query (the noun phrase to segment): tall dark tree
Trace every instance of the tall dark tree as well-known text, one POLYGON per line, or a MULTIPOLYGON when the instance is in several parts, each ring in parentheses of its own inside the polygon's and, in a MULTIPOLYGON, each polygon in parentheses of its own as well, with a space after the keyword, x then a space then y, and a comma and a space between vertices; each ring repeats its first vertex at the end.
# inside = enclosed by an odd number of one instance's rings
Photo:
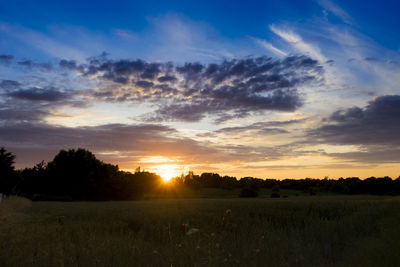
POLYGON ((0 193, 9 194, 13 193, 13 191, 16 185, 14 166, 15 154, 14 156, 11 152, 7 152, 5 148, 1 146, 0 151, 0 193))
POLYGON ((48 186, 47 165, 44 161, 37 164, 32 168, 26 168, 22 170, 18 171, 19 181, 17 188, 19 194, 29 198, 34 199, 39 195, 41 195, 49 191, 47 187, 48 186))
POLYGON ((72 149, 67 151, 61 150, 52 161, 48 163, 48 184, 47 184, 49 191, 47 194, 51 194, 68 197, 72 199, 106 199, 108 193, 107 191, 110 187, 111 178, 117 175, 118 167, 110 164, 106 164, 97 159, 94 154, 87 150, 80 148, 76 150, 72 149))

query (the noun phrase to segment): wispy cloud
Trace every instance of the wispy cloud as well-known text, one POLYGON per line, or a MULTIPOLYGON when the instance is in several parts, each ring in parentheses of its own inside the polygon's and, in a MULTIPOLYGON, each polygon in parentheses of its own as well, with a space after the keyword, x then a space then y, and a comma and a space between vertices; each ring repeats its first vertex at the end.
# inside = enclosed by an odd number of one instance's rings
POLYGON ((343 21, 348 24, 354 25, 355 23, 354 19, 343 9, 339 6, 333 2, 329 0, 317 0, 318 4, 326 10, 332 13, 343 21))
POLYGON ((129 30, 119 29, 114 29, 112 30, 113 34, 114 34, 123 39, 130 40, 137 40, 138 38, 137 34, 129 30))
POLYGON ((25 27, 13 25, 5 23, 0 23, 0 31, 4 34, 17 39, 25 43, 28 47, 34 46, 35 48, 52 57, 59 57, 62 55, 68 58, 82 60, 87 57, 83 52, 75 48, 70 47, 60 42, 55 40, 44 34, 34 30, 25 27))
POLYGON ((286 56, 289 54, 274 46, 270 43, 265 40, 259 38, 253 37, 250 38, 254 40, 254 41, 262 47, 280 56, 286 56))
POLYGON ((271 31, 289 43, 298 50, 298 51, 307 55, 314 59, 315 59, 323 63, 327 61, 326 57, 322 54, 319 48, 315 46, 304 41, 301 37, 301 36, 289 30, 280 29, 274 25, 271 25, 270 28, 271 31))

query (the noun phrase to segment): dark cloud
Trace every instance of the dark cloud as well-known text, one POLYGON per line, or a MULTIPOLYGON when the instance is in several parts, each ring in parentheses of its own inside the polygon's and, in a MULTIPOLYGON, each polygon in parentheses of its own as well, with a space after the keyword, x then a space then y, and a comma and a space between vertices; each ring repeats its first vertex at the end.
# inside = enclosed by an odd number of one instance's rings
POLYGON ((400 153, 400 148, 393 148, 374 146, 369 148, 369 150, 362 152, 333 153, 329 154, 330 157, 336 158, 340 160, 344 160, 351 163, 364 162, 369 164, 388 163, 399 163, 400 153))
POLYGON ((160 82, 174 82, 178 79, 174 76, 166 75, 164 76, 162 76, 157 79, 160 82))
POLYGON ((86 126, 82 127, 72 128, 59 126, 55 126, 42 123, 33 124, 29 123, 8 123, 2 127, 0 137, 3 142, 13 142, 30 145, 39 144, 46 147, 58 147, 62 144, 69 147, 82 146, 97 147, 98 150, 115 150, 124 151, 132 149, 134 147, 139 150, 145 149, 141 144, 141 140, 146 136, 151 139, 157 136, 172 134, 175 130, 166 126, 154 125, 133 125, 113 124, 91 127, 86 126))
MULTIPOLYGON (((11 122, 30 121, 30 122, 35 121, 41 121, 45 117, 51 114, 50 112, 41 106, 37 105, 26 104, 21 104, 15 105, 15 103, 6 102, 1 104, 0 111, 0 125, 7 121, 11 122)), ((0 127, 0 131, 2 131, 1 125, 0 127)))
POLYGON ((1 103, 0 108, 0 126, 2 123, 19 122, 34 122, 43 121, 48 116, 66 116, 64 115, 58 115, 57 109, 64 106, 69 106, 79 108, 87 107, 89 104, 83 99, 76 97, 79 93, 78 91, 70 90, 63 90, 52 87, 34 87, 25 89, 20 82, 10 80, 2 80, 0 83, 0 99, 1 103))
POLYGON ((389 95, 378 97, 372 101, 364 108, 355 107, 345 110, 335 111, 329 119, 332 123, 323 126, 311 132, 312 136, 324 142, 338 144, 376 145, 379 144, 396 145, 400 145, 400 95, 389 95))
POLYGON ((371 62, 379 62, 380 60, 376 58, 371 57, 367 57, 363 59, 366 61, 371 62))
POLYGON ((6 90, 11 90, 17 88, 22 85, 17 81, 11 80, 2 80, 0 83, 0 88, 6 90))
POLYGON ((46 117, 50 116, 55 117, 65 117, 69 116, 56 111, 61 107, 68 106, 79 108, 83 108, 89 106, 86 102, 58 96, 50 94, 40 95, 35 95, 28 94, 24 95, 20 95, 19 98, 9 97, 3 100, 0 106, 0 132, 1 130, 1 126, 5 123, 35 122, 44 121, 46 117))
POLYGON ((11 55, 1 54, 0 57, 0 63, 5 64, 10 64, 14 58, 15 57, 11 55))
POLYGON ((149 82, 144 80, 140 80, 136 82, 135 85, 139 87, 145 88, 147 88, 145 89, 150 88, 154 86, 154 83, 153 82, 149 82))
POLYGON ((325 119, 325 125, 309 132, 310 142, 325 143, 336 145, 356 145, 360 147, 360 151, 344 153, 331 153, 329 156, 343 159, 348 161, 369 162, 381 162, 392 163, 397 162, 400 155, 400 95, 388 95, 378 97, 373 100, 364 108, 355 107, 334 112, 328 119, 325 119))
POLYGON ((204 118, 205 114, 205 109, 207 109, 207 103, 201 102, 203 103, 193 103, 185 104, 187 103, 178 104, 166 105, 159 109, 156 113, 155 117, 148 117, 147 120, 152 121, 160 121, 172 118, 183 121, 191 122, 195 121, 199 121, 204 118))
POLYGON ((145 69, 148 64, 142 60, 139 59, 134 61, 127 60, 111 61, 91 61, 89 65, 83 66, 85 67, 84 74, 87 75, 92 75, 96 74, 100 72, 104 72, 104 78, 108 79, 120 76, 126 77, 135 74, 142 73, 145 69))
MULTIPOLYGON (((185 63, 184 65, 174 67, 172 63, 151 63, 140 60, 95 60, 86 65, 82 65, 84 69, 84 75, 96 75, 102 79, 113 81, 124 85, 130 82, 137 87, 147 89, 141 91, 133 88, 121 99, 121 90, 107 91, 107 97, 102 100, 125 101, 149 101, 156 104, 158 108, 155 114, 149 114, 148 119, 165 120, 199 121, 207 115, 216 117, 220 121, 228 118, 249 116, 253 112, 262 112, 267 110, 286 111, 294 111, 303 104, 297 88, 310 82, 319 81, 322 68, 316 61, 304 56, 292 56, 281 60, 276 60, 266 57, 226 60, 218 64, 185 63), (114 92, 115 97, 110 96, 108 92, 114 92)), ((98 91, 93 97, 101 97, 98 91)))
POLYGON ((271 146, 249 145, 226 144, 222 145, 216 146, 219 151, 224 151, 225 154, 230 156, 226 158, 233 161, 252 162, 257 162, 269 160, 277 160, 282 159, 282 157, 290 156, 294 154, 291 147, 285 146, 271 146))
POLYGON ((151 64, 147 64, 146 67, 140 76, 143 79, 148 79, 153 80, 161 71, 160 69, 162 65, 159 63, 149 63, 151 64))
POLYGON ((260 122, 254 123, 246 126, 228 127, 222 128, 216 131, 218 133, 233 134, 240 133, 244 133, 250 131, 255 132, 259 134, 277 134, 288 133, 290 132, 285 129, 279 128, 278 127, 282 126, 286 126, 302 122, 304 122, 304 120, 291 120, 287 121, 278 121, 260 122))
MULTIPOLYGON (((73 93, 67 90, 51 89, 53 87, 65 88, 65 82, 74 82, 64 71, 63 76, 56 84, 44 81, 40 85, 30 84, 29 89, 23 88, 18 84, 13 85, 10 81, 3 81, 0 86, 7 87, 7 96, 32 101, 60 101, 69 98, 79 98, 91 101, 150 103, 155 111, 144 116, 147 121, 180 121, 195 122, 207 117, 212 117, 218 123, 235 118, 242 118, 267 111, 295 111, 304 103, 298 88, 307 84, 320 81, 323 70, 318 62, 305 56, 291 56, 280 60, 267 57, 250 57, 242 59, 225 60, 219 63, 203 64, 198 62, 186 63, 182 65, 175 65, 171 63, 147 62, 141 59, 131 60, 110 60, 105 53, 97 57, 88 58, 85 63, 79 63, 73 60, 62 59, 58 63, 58 67, 65 71, 78 72, 82 74, 75 78, 81 82, 97 82, 98 89, 77 90, 73 93)), ((28 68, 39 68, 45 70, 52 70, 53 66, 49 63, 38 63, 31 60, 24 60, 17 63, 28 68)))
POLYGON ((50 63, 39 63, 29 60, 25 60, 23 61, 19 61, 18 64, 27 68, 36 68, 47 71, 53 70, 53 65, 50 63))
POLYGON ((47 101, 51 102, 55 101, 59 101, 63 100, 68 99, 71 97, 71 92, 66 92, 58 90, 54 88, 43 88, 33 87, 35 88, 26 89, 22 89, 15 91, 10 92, 7 94, 8 96, 20 99, 34 101, 47 101))
POLYGON ((344 122, 354 121, 362 119, 364 115, 364 110, 358 107, 353 107, 346 110, 340 110, 336 111, 330 116, 329 121, 344 122))
POLYGON ((83 71, 83 66, 79 64, 74 60, 69 60, 63 59, 59 61, 59 66, 62 68, 70 70, 83 71))
POLYGON ((61 149, 66 149, 80 147, 84 147, 98 154, 100 158, 113 162, 118 161, 120 165, 125 168, 133 168, 137 167, 138 161, 141 157, 150 156, 183 157, 190 162, 201 160, 207 162, 218 154, 214 149, 205 147, 192 139, 181 137, 177 134, 176 130, 167 126, 150 124, 127 125, 123 124, 111 124, 89 127, 71 127, 55 126, 42 123, 26 123, 7 123, 1 126, 0 137, 0 143, 8 149, 17 155, 17 162, 22 165, 28 163, 40 162, 42 160, 49 160, 61 149))

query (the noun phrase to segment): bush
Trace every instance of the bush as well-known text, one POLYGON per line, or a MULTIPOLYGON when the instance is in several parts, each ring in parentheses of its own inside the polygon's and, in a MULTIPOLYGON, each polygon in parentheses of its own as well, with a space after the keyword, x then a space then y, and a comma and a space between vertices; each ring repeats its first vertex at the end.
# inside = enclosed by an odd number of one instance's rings
POLYGON ((258 196, 258 192, 256 190, 249 188, 243 188, 240 192, 239 197, 256 197, 258 196))
POLYGON ((278 192, 272 192, 271 194, 271 198, 280 198, 280 193, 278 192))
POLYGON ((278 184, 275 184, 272 189, 271 198, 280 198, 280 188, 278 184))

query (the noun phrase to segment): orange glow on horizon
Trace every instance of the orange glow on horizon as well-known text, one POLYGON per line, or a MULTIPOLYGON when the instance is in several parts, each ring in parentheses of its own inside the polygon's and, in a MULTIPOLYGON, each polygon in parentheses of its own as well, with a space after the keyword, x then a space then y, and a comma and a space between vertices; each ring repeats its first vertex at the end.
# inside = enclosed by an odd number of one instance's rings
POLYGON ((149 169, 157 174, 161 176, 161 177, 165 183, 169 182, 172 178, 179 176, 183 173, 185 173, 185 167, 183 166, 178 165, 174 164, 165 164, 161 165, 153 166, 149 169))

